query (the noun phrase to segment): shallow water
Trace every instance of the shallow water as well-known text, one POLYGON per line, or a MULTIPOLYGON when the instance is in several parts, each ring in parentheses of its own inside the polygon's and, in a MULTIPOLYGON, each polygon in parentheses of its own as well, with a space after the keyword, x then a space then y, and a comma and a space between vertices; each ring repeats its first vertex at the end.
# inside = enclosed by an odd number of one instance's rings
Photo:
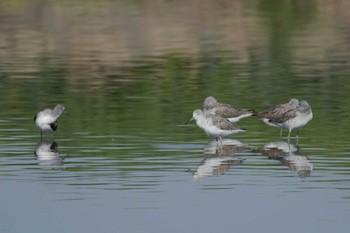
POLYGON ((350 208, 350 148, 348 144, 350 129, 348 122, 350 82, 348 78, 350 54, 348 19, 349 4, 344 1, 326 4, 310 1, 238 1, 232 2, 203 1, 197 3, 156 1, 125 3, 121 1, 80 2, 8 1, 1 2, 0 13, 0 59, 0 185, 0 232, 7 232, 165 232, 297 232, 348 232, 350 208), (223 141, 222 149, 194 124, 184 124, 208 95, 214 95, 219 101, 262 111, 272 105, 286 102, 293 97, 307 100, 313 108, 314 119, 300 132, 298 144, 295 137, 289 146, 285 137, 279 139, 279 129, 270 127, 254 118, 243 119, 238 124, 248 130, 244 133, 234 135, 223 141), (64 104, 69 115, 60 117, 58 131, 53 135, 45 133, 43 142, 33 122, 34 114, 44 107, 53 107, 58 103, 64 104))

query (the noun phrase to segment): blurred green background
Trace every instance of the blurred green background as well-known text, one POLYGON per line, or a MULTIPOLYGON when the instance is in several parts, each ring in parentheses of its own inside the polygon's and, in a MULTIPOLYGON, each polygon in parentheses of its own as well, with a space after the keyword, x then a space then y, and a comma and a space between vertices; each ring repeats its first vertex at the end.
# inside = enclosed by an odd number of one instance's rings
MULTIPOLYGON (((15 117, 31 119, 37 111, 44 107, 52 107, 58 103, 64 104, 71 116, 59 125, 68 135, 80 132, 88 132, 94 135, 148 135, 167 136, 180 140, 206 137, 201 131, 190 127, 177 127, 190 118, 194 109, 201 107, 205 96, 212 95, 222 102, 232 104, 238 107, 262 110, 272 105, 286 102, 293 97, 307 100, 313 108, 314 118, 301 134, 330 145, 348 137, 349 133, 348 119, 350 94, 349 67, 350 50, 349 1, 290 1, 286 0, 266 1, 131 1, 79 1, 5 0, 0 2, 0 98, 1 118, 6 119, 15 117)), ((252 133, 268 131, 267 136, 279 132, 257 121, 248 119, 239 123, 252 133)), ((23 121, 24 127, 36 134, 36 129, 23 121)))

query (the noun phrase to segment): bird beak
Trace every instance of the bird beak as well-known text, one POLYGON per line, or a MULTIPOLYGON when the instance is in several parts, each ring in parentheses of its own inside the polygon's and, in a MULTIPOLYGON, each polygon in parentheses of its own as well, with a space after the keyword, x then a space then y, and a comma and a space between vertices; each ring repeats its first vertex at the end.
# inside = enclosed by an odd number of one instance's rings
POLYGON ((186 125, 195 119, 193 118, 191 118, 191 119, 184 123, 186 125))

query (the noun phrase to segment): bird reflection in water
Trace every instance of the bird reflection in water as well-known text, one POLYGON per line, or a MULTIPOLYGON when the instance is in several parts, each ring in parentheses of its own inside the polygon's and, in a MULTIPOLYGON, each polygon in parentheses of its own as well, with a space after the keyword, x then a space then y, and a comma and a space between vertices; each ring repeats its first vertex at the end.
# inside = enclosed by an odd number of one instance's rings
POLYGON ((313 165, 309 159, 305 156, 300 153, 300 149, 298 145, 293 144, 283 141, 274 142, 268 143, 261 148, 260 151, 262 154, 272 159, 280 161, 282 165, 286 166, 292 171, 296 172, 297 176, 301 178, 309 177, 313 169, 313 165))
POLYGON ((58 151, 58 144, 54 141, 50 140, 52 141, 42 141, 37 144, 35 149, 34 154, 40 165, 49 166, 61 166, 64 164, 63 159, 59 156, 58 151))
POLYGON ((197 168, 193 175, 194 181, 201 181, 204 177, 213 176, 218 176, 222 175, 234 166, 237 166, 243 163, 244 159, 236 157, 236 153, 252 151, 252 148, 248 145, 241 142, 237 140, 227 139, 222 139, 222 141, 218 141, 214 140, 210 141, 204 148, 204 159, 201 163, 197 168))

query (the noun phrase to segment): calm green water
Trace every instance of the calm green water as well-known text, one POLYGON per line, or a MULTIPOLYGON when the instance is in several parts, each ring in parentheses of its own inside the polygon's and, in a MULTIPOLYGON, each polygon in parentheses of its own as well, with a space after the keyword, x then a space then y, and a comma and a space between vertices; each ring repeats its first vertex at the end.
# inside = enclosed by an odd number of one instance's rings
POLYGON ((0 232, 265 232, 348 232, 350 209, 350 127, 348 123, 350 94, 350 29, 348 25, 350 5, 345 1, 330 2, 312 1, 202 1, 198 2, 176 1, 145 1, 125 3, 121 1, 21 1, 4 0, 0 4, 0 173, 0 232), (220 156, 216 144, 194 124, 184 125, 208 95, 213 95, 220 101, 244 108, 263 110, 273 105, 286 102, 293 97, 307 100, 313 108, 314 119, 301 131, 298 147, 294 138, 289 146, 284 138, 279 138, 279 129, 270 127, 253 118, 243 119, 238 123, 248 131, 235 135, 224 141, 220 156), (46 134, 42 143, 32 120, 37 111, 45 107, 53 107, 58 103, 64 104, 69 115, 60 117, 58 130, 54 135, 46 134), (282 150, 265 149, 273 143, 282 150))

